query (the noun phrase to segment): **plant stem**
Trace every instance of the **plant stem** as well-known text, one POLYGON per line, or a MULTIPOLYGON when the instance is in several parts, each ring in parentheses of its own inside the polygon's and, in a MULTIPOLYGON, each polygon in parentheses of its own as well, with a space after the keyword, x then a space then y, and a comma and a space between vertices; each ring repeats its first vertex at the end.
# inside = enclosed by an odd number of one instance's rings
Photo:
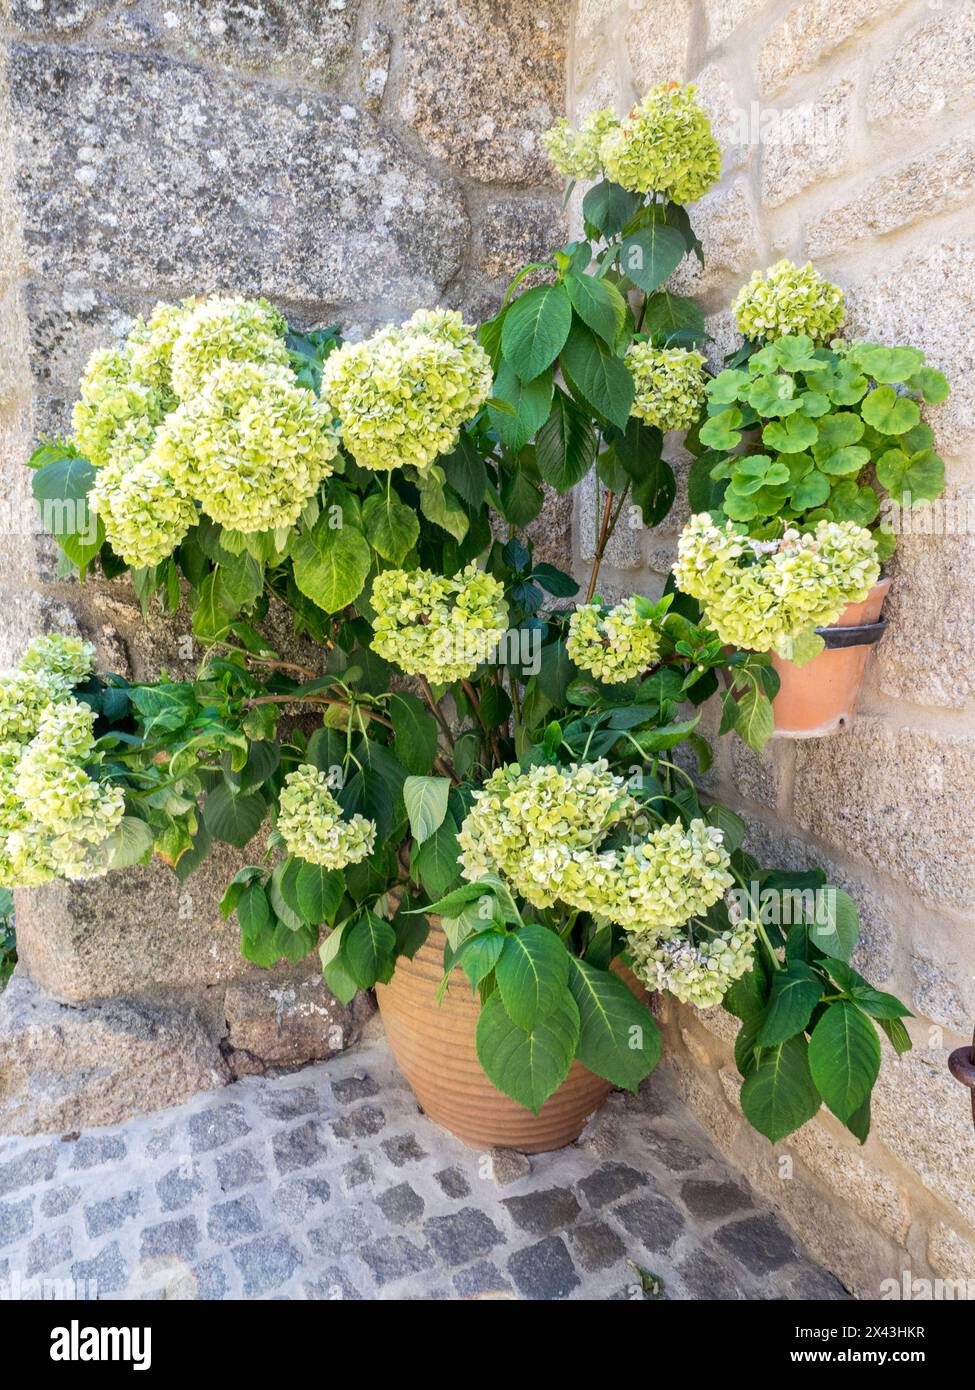
POLYGON ((449 748, 453 751, 454 743, 453 736, 448 722, 433 695, 432 690, 426 677, 421 675, 417 679, 424 697, 446 740, 449 748))
POLYGON ((595 589, 601 564, 609 541, 613 534, 630 487, 630 482, 628 481, 618 497, 611 489, 607 493, 588 586, 585 601, 587 603, 591 602, 595 589), (614 500, 618 501, 614 512, 613 506, 614 500))
MULTIPOLYGON (((274 695, 257 697, 244 701, 245 708, 269 704, 321 703, 347 710, 353 708, 350 702, 315 693, 303 696, 292 694, 274 695)), ((361 704, 355 704, 354 709, 390 729, 394 728, 391 721, 368 706, 361 704)))

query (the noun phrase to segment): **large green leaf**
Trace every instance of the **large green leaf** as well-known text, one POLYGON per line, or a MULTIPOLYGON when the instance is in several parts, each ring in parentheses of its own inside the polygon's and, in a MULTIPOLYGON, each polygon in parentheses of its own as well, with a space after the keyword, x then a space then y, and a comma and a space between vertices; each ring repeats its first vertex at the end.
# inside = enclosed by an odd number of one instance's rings
POLYGON ((896 448, 886 451, 877 461, 876 468, 877 480, 893 497, 900 499, 907 493, 909 502, 932 501, 939 497, 944 489, 945 479, 944 461, 932 449, 925 449, 910 455, 896 448))
POLYGON ((144 858, 153 848, 154 840, 153 832, 146 822, 134 816, 123 816, 118 827, 105 843, 105 849, 110 856, 109 867, 113 871, 134 865, 144 858))
POLYGON ((292 555, 295 581, 299 590, 326 613, 338 612, 354 600, 362 591, 372 563, 371 549, 361 531, 348 523, 336 528, 329 525, 329 512, 324 514, 312 530, 297 537, 293 544, 292 555))
POLYGON ((427 468, 417 477, 416 484, 420 493, 420 506, 424 516, 439 526, 458 541, 462 541, 467 534, 470 524, 469 518, 459 500, 445 484, 445 476, 442 469, 435 465, 427 468))
POLYGON ((330 870, 321 865, 300 861, 294 881, 295 902, 304 920, 314 924, 331 923, 336 915, 345 891, 344 877, 341 870, 330 870))
POLYGON ((743 1082, 740 1094, 741 1107, 749 1123, 775 1144, 800 1127, 815 1115, 821 1104, 810 1070, 807 1040, 802 1036, 796 1036, 769 1048, 763 1048, 753 1069, 743 1082))
POLYGON ((403 785, 403 795, 412 835, 418 844, 422 844, 432 836, 443 823, 446 816, 451 783, 447 777, 408 776, 403 785))
POLYGON ((767 1013, 757 1037, 757 1042, 762 1046, 780 1043, 804 1031, 823 992, 823 978, 801 961, 792 961, 787 970, 775 971, 767 1013))
POLYGON ((552 371, 546 370, 527 383, 521 381, 510 364, 504 362, 495 378, 494 395, 513 407, 513 415, 488 406, 489 418, 503 444, 516 453, 520 451, 547 420, 550 412, 553 394, 552 371))
POLYGON ((345 929, 342 942, 342 957, 352 977, 361 988, 372 988, 387 972, 395 946, 395 931, 388 921, 367 910, 363 910, 345 929))
POLYGON ((830 1005, 813 1030, 809 1044, 809 1063, 813 1079, 828 1107, 844 1123, 855 1114, 869 1096, 879 1071, 881 1056, 879 1038, 871 1021, 852 1003, 841 1002, 830 1005))
POLYGON ((366 535, 373 548, 385 559, 396 565, 400 565, 419 537, 419 521, 414 510, 402 503, 393 492, 385 492, 368 497, 362 505, 362 517, 366 535))
POLYGON ((33 494, 38 504, 43 525, 56 539, 68 558, 83 571, 99 552, 105 540, 104 526, 89 508, 88 494, 96 479, 96 471, 88 460, 80 457, 70 456, 55 459, 37 468, 31 480, 33 494))
POLYGON ((588 190, 583 200, 582 209, 585 222, 593 227, 606 238, 616 235, 625 227, 640 207, 643 200, 640 195, 629 191, 607 179, 603 179, 588 190))
POLYGON ((750 687, 738 702, 735 728, 746 743, 756 751, 761 752, 774 730, 774 717, 771 703, 766 695, 755 687, 750 687))
POLYGON ((562 360, 572 381, 587 402, 602 416, 621 429, 625 429, 634 397, 634 383, 632 375, 622 360, 579 319, 574 319, 571 331, 562 352, 562 360))
POLYGON ((573 308, 586 325, 611 346, 615 345, 626 320, 627 307, 626 302, 619 290, 606 280, 591 275, 570 273, 566 276, 565 287, 573 308))
POLYGON ((657 1064, 660 1054, 660 1034, 652 1015, 617 976, 570 955, 568 984, 580 1013, 580 1034, 576 1055, 584 1065, 616 1086, 634 1091, 657 1064))
POLYGON ((477 932, 462 942, 453 961, 453 966, 460 963, 473 989, 477 987, 493 970, 504 946, 505 936, 497 930, 477 932))
POLYGON ((704 340, 706 334, 704 316, 701 310, 694 300, 664 291, 658 291, 648 299, 643 320, 643 329, 658 346, 676 345, 681 346, 697 345, 704 340))
POLYGON ((580 1024, 578 1007, 568 990, 564 989, 550 1012, 539 1018, 533 1030, 529 1032, 516 1025, 507 1013, 499 993, 495 991, 482 1006, 476 1030, 477 1055, 485 1072, 497 1088, 521 1105, 537 1114, 544 1103, 565 1079, 574 1057, 579 1037, 580 1024))
POLYGON ((538 285, 519 297, 509 308, 502 327, 502 349, 506 360, 524 383, 531 381, 554 362, 567 338, 572 320, 572 305, 563 285, 538 285))
POLYGON ((342 943, 347 923, 331 932, 319 948, 324 980, 329 989, 342 1004, 349 1004, 358 992, 360 988, 349 971, 342 954, 342 943))
POLYGON ((214 839, 243 849, 257 833, 264 819, 266 808, 264 799, 259 793, 235 794, 226 783, 222 781, 208 794, 204 807, 204 822, 214 839))
POLYGON ((555 933, 537 924, 529 924, 507 936, 496 969, 497 982, 505 1008, 512 1020, 525 1030, 530 1031, 538 1019, 554 1009, 568 981, 568 952, 555 933))
POLYGON ((459 876, 457 834, 458 826, 449 811, 444 821, 420 847, 417 855, 416 864, 421 883, 431 898, 438 898, 448 892, 459 876))
POLYGON ((683 236, 674 228, 661 223, 653 222, 635 232, 624 240, 619 255, 619 268, 630 280, 647 294, 657 291, 677 268, 686 253, 686 246, 683 236))
POLYGON ((813 944, 828 957, 844 961, 848 961, 856 945, 859 934, 859 917, 857 907, 850 895, 843 890, 828 886, 816 899, 816 920, 809 925, 809 937, 813 944))
POLYGON ((438 743, 438 725, 419 697, 406 692, 392 692, 390 699, 389 712, 394 731, 394 752, 410 773, 419 776, 425 776, 430 773, 436 756, 438 743))
POLYGON ((269 967, 278 960, 280 954, 274 942, 274 932, 277 925, 264 890, 260 884, 253 884, 245 889, 237 904, 237 915, 241 930, 241 951, 245 958, 263 967, 269 967))
POLYGON ((548 418, 538 432, 536 442, 536 463, 543 479, 562 494, 586 476, 595 459, 597 450, 597 437, 590 418, 561 388, 556 388, 548 418))

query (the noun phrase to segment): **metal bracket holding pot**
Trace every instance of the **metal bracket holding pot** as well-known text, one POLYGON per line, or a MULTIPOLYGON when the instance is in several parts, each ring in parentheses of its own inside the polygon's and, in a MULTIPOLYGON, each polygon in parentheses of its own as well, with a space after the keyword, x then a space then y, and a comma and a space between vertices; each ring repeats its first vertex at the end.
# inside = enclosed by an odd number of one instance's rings
POLYGON ((817 628, 815 632, 823 638, 826 650, 835 650, 875 644, 882 638, 887 626, 887 619, 882 618, 875 623, 852 626, 834 626, 817 628))
POLYGON ((972 1089, 972 1102, 973 1124, 975 1124, 975 1036, 973 1036, 973 1043, 971 1047, 964 1047, 957 1049, 950 1054, 948 1061, 948 1066, 951 1073, 958 1081, 972 1089))

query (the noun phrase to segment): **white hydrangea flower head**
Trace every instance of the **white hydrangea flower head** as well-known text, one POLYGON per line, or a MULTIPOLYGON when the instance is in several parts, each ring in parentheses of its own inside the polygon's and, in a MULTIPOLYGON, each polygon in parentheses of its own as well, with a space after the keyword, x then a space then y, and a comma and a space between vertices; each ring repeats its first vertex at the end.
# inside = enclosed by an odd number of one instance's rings
POLYGON ((608 132, 619 127, 620 121, 611 108, 603 108, 592 112, 583 120, 577 132, 564 117, 542 135, 542 141, 556 169, 567 179, 596 179, 602 175, 601 141, 608 132))
POLYGON ((636 597, 632 596, 608 610, 599 602, 577 606, 570 618, 566 652, 577 666, 590 672, 605 684, 617 684, 633 679, 655 662, 660 650, 660 636, 652 620, 640 615, 636 597))
POLYGON ((290 370, 249 361, 228 361, 211 370, 201 391, 171 412, 159 430, 147 464, 159 479, 167 479, 175 498, 193 498, 210 518, 229 528, 248 533, 294 526, 305 504, 329 474, 339 445, 328 408, 311 391, 297 384, 290 370))
POLYGON ((85 681, 91 673, 95 654, 95 646, 79 637, 58 633, 53 633, 33 638, 19 665, 19 670, 37 672, 46 677, 52 687, 66 694, 75 686, 85 681))
POLYGON ((476 341, 475 332, 454 310, 420 310, 401 327, 390 325, 360 343, 349 344, 329 354, 322 371, 321 396, 341 421, 343 444, 360 466, 377 470, 387 470, 411 464, 421 469, 455 446, 461 425, 474 416, 489 396, 493 378, 488 355, 476 341))
POLYGON ((635 392, 631 415, 663 431, 688 429, 698 420, 706 400, 706 380, 703 370, 705 359, 699 352, 677 348, 656 348, 647 341, 630 345, 624 360, 634 379, 635 392))
POLYGON ((753 547, 744 529, 729 521, 718 527, 706 512, 692 516, 680 536, 674 574, 679 588, 700 601, 706 621, 723 642, 752 651, 787 650, 787 643, 815 628, 833 624, 849 604, 862 602, 878 579, 881 570, 872 533, 855 523, 821 520, 812 532, 787 531, 771 551, 764 543, 753 547), (744 556, 753 563, 740 564, 744 556))
POLYGON ((101 518, 107 538, 114 552, 135 569, 156 565, 170 555, 198 519, 194 503, 176 488, 170 476, 154 466, 151 458, 145 458, 127 467, 115 463, 100 469, 88 496, 92 511, 101 518))
POLYGON ((422 569, 407 571, 392 569, 379 574, 373 584, 371 602, 374 612, 372 649, 408 674, 423 675, 436 684, 446 684, 469 677, 497 646, 507 629, 508 615, 502 583, 472 563, 451 578, 422 569))
POLYGON ((287 775, 279 799, 277 826, 291 855, 329 869, 340 869, 369 857, 375 847, 376 827, 374 822, 358 814, 346 819, 339 805, 331 794, 327 774, 309 764, 303 764, 287 775))
POLYGON ((170 365, 172 388, 181 400, 186 401, 198 394, 211 372, 229 362, 244 362, 282 368, 288 367, 290 361, 284 338, 287 328, 284 318, 265 300, 250 300, 236 295, 213 295, 197 303, 181 322, 171 349, 170 365))
POLYGON ((638 802, 630 795, 624 780, 610 772, 604 759, 592 763, 565 767, 540 765, 523 772, 518 763, 494 772, 475 797, 458 837, 462 876, 472 882, 493 871, 505 877, 519 895, 540 908, 560 902, 656 939, 713 905, 733 882, 721 831, 697 818, 686 830, 679 823, 665 824, 649 831, 638 802), (633 842, 620 848, 601 848, 608 832, 628 822, 633 842))
POLYGON ((612 181, 633 192, 665 194, 673 202, 682 205, 696 201, 721 177, 720 148, 712 133, 710 119, 698 100, 695 86, 669 83, 653 87, 622 121, 604 133, 599 144, 599 153, 604 170, 612 181))
POLYGON ((79 451, 97 469, 118 459, 143 456, 151 446, 155 430, 164 415, 164 403, 159 390, 135 377, 130 350, 124 347, 98 350, 91 355, 80 384, 80 397, 73 407, 72 418, 74 441, 79 451))
POLYGON ((743 920, 727 932, 711 934, 701 929, 698 943, 681 936, 659 941, 635 934, 628 935, 627 946, 635 974, 651 990, 667 990, 682 1002, 706 1009, 720 1004, 729 986, 751 969, 755 955, 756 924, 743 920))
POLYGON ((800 268, 787 259, 782 259, 763 274, 757 270, 734 298, 732 309, 739 329, 746 338, 772 340, 789 335, 805 334, 816 343, 827 343, 836 336, 846 317, 843 291, 817 273, 810 261, 800 268))

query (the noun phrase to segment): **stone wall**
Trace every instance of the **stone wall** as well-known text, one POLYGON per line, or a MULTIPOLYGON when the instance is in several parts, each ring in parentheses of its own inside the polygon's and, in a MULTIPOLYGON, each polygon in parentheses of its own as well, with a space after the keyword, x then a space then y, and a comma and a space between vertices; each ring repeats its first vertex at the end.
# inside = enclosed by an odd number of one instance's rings
MULTIPOLYGON (((863 1297, 878 1297, 881 1279, 904 1276, 975 1279, 975 1158, 969 1097, 946 1073, 947 1052, 969 1039, 975 1011, 975 658, 973 635, 975 544, 970 533, 902 537, 889 604, 890 630, 872 658, 859 718, 850 732, 821 741, 773 742, 762 758, 725 738, 707 785, 748 818, 752 851, 789 867, 819 862, 859 903, 864 933, 856 962, 873 981, 909 1000, 914 1051, 899 1062, 887 1045, 875 1100, 873 1133, 863 1149, 826 1113, 774 1149, 745 1125, 737 1103, 738 1078, 730 1047, 736 1022, 721 1011, 669 1010, 666 1026, 671 1057, 686 1097, 751 1179, 782 1207, 811 1248, 863 1297)), ((952 380, 952 398, 927 412, 947 462, 950 494, 962 500, 975 496, 975 362, 972 191, 975 181, 975 6, 954 0, 577 0, 570 43, 570 116, 611 104, 621 112, 652 83, 678 78, 698 83, 723 147, 723 181, 690 212, 705 244, 706 270, 677 274, 675 287, 698 296, 709 313, 715 364, 733 341, 727 303, 744 278, 781 257, 808 259, 847 292, 848 335, 918 345, 952 380)), ((664 532, 622 531, 600 585, 603 592, 658 591, 686 511, 680 507, 664 532)), ((579 500, 576 569, 585 572, 595 523, 592 493, 579 500)))
MULTIPOLYGON (((5 512, 0 541, 0 665, 18 657, 30 635, 44 628, 76 629, 98 644, 101 665, 134 678, 191 671, 197 658, 183 618, 142 618, 128 582, 64 582, 54 550, 34 528, 25 458, 36 435, 65 429, 80 372, 91 349, 125 333, 134 315, 162 299, 222 288, 267 295, 300 327, 340 320, 353 338, 426 305, 456 306, 474 320, 493 314, 506 281, 524 262, 564 241, 560 191, 537 139, 565 105, 567 5, 557 0, 254 0, 0 0, 0 448, 5 512)), ((99 882, 21 894, 17 916, 21 962, 0 1007, 0 1130, 73 1129, 164 1105, 246 1070, 322 1057, 354 1040, 359 1014, 339 1006, 324 988, 316 963, 262 973, 239 959, 236 924, 223 922, 216 904, 237 857, 226 851, 182 886, 164 867, 141 867, 99 882)))

